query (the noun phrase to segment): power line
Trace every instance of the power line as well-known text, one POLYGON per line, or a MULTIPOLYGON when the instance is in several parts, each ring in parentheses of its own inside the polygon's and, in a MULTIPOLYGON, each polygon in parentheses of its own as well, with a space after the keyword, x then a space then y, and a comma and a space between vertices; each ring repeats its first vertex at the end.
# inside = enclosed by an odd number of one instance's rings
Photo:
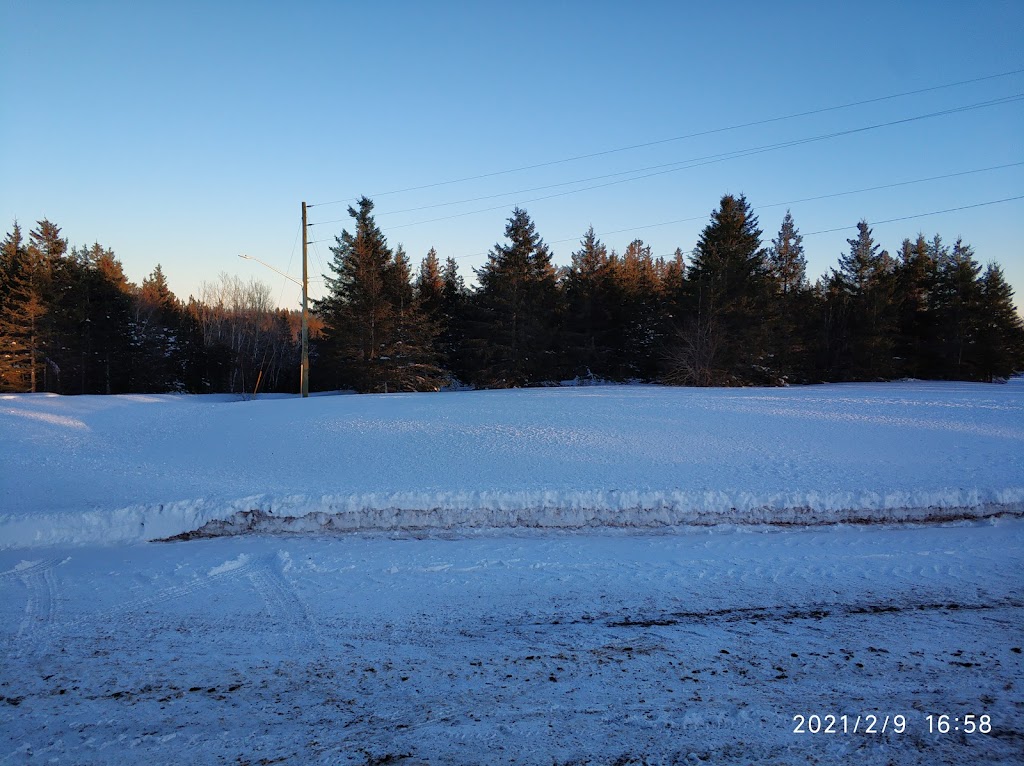
MULTIPOLYGON (((449 185, 535 169, 662 144, 709 135, 834 111, 965 85, 1006 77, 1022 73, 1024 69, 1017 69, 1006 72, 863 100, 728 126, 662 139, 518 167, 416 186, 376 193, 368 196, 373 198, 449 185)), ((349 198, 307 205, 307 207, 324 206, 351 202, 353 198, 349 198)))
MULTIPOLYGON (((871 226, 874 226, 936 215, 998 204, 1006 202, 1024 199, 1024 195, 1017 196, 941 210, 888 219, 879 221, 869 222, 871 226)), ((805 233, 801 233, 804 237, 847 230, 853 227, 849 225, 835 228, 805 233)))
MULTIPOLYGON (((729 160, 826 140, 868 131, 987 107, 1013 103, 1024 99, 1024 93, 1019 93, 1011 96, 907 118, 841 131, 739 150, 722 154, 654 166, 648 169, 668 168, 627 178, 521 201, 516 204, 527 204, 662 175, 729 160)), ((391 226, 391 230, 453 219, 506 208, 508 203, 456 214, 391 226)), ((646 169, 638 169, 630 172, 641 172, 646 169)))
MULTIPOLYGON (((1024 160, 999 165, 898 182, 812 196, 808 197, 753 206, 756 211, 820 200, 923 183, 975 174, 1024 165, 1024 160)), ((595 234, 598 238, 652 228, 707 219, 707 213, 701 215, 650 224, 629 227, 595 234)), ((568 237, 563 239, 547 241, 549 245, 559 244, 577 241, 578 237, 568 237)), ((456 259, 484 256, 487 252, 480 252, 456 256, 452 256, 456 259)))
MULTIPOLYGON (((871 227, 890 223, 916 219, 946 213, 987 206, 1012 201, 1024 199, 1024 195, 1017 196, 952 208, 877 221, 868 221, 871 227)), ((805 233, 799 232, 802 237, 812 236, 820 234, 847 231, 856 228, 856 224, 825 230, 805 233)), ((655 258, 663 258, 675 256, 675 252, 651 256, 655 258)))
MULTIPOLYGON (((297 242, 302 230, 301 223, 297 228, 287 268, 285 269, 285 273, 289 272, 294 258, 297 242)), ((285 278, 282 284, 282 287, 279 293, 278 306, 282 303, 284 290, 287 285, 287 278, 285 278)))
MULTIPOLYGON (((1024 160, 1009 163, 902 181, 862 188, 829 193, 753 206, 757 211, 807 202, 907 186, 1010 168, 1024 165, 1024 160)), ((595 236, 602 237, 664 226, 703 220, 707 218, 706 214, 668 221, 627 227, 605 232, 599 232, 595 236)), ((578 237, 569 237, 556 240, 549 240, 547 244, 552 245, 576 241, 578 237)), ((485 256, 486 252, 474 253, 452 256, 456 260, 467 258, 485 256)), ((878 223, 886 223, 889 221, 882 221, 878 223)), ((812 232, 816 234, 825 232, 812 232)))
MULTIPOLYGON (((1018 161, 994 166, 899 182, 819 195, 781 202, 776 202, 754 206, 754 210, 760 210, 855 194, 881 190, 958 177, 1024 165, 1024 161, 1018 161)), ((649 228, 700 220, 708 216, 704 215, 671 221, 632 227, 598 234, 595 236, 606 236, 649 228)), ((576 236, 563 239, 550 241, 549 244, 557 244, 577 240, 576 236)))
MULTIPOLYGON (((431 209, 511 196, 565 186, 669 168, 680 170, 689 168, 679 166, 686 165, 694 167, 735 158, 814 141, 845 134, 839 133, 797 140, 709 155, 701 157, 649 166, 513 191, 392 211, 378 212, 376 217, 431 209)), ((1024 94, 1010 96, 916 117, 848 131, 850 133, 957 112, 1019 100, 1024 94)), ((472 211, 451 216, 457 217, 504 208, 504 204, 479 211, 472 211)), ((347 221, 348 217, 312 223, 308 226, 323 225, 347 221)), ((445 217, 426 221, 403 224, 391 227, 396 228, 449 219, 445 217)), ((570 194, 604 186, 604 185, 572 190, 564 194, 570 194)), ((621 183, 638 179, 626 178, 621 183)), ((643 179, 650 176, 636 176, 643 179)), ((552 197, 541 197, 546 200, 552 197)))

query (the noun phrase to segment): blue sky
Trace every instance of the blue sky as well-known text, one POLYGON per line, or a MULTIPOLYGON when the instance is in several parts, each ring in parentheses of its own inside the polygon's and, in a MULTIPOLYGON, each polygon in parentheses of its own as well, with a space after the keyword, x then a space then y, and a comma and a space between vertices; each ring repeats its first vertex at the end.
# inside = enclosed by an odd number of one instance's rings
MULTIPOLYGON (((723 193, 745 193, 759 215, 766 242, 775 234, 787 207, 768 204, 1024 162, 1024 101, 881 128, 546 199, 536 198, 603 182, 569 182, 859 128, 1024 93, 1024 73, 848 108, 404 193, 391 192, 1024 69, 1024 2, 939 3, 532 3, 59 3, 4 1, 0 15, 5 40, 0 58, 1 223, 6 231, 16 217, 26 230, 46 216, 74 243, 112 246, 132 280, 140 281, 159 261, 182 299, 222 271, 265 280, 285 305, 296 305, 299 291, 274 273, 236 257, 242 252, 299 275, 299 206, 370 195, 390 244, 403 243, 415 263, 434 245, 442 257, 456 256, 467 279, 503 234, 506 217, 517 202, 527 209, 562 265, 589 224, 620 252, 636 236, 651 244, 656 255, 691 249, 723 193), (399 211, 494 195, 493 199, 406 212, 399 211)), ((788 206, 802 232, 846 228, 805 238, 812 279, 835 265, 861 217, 871 222, 1024 195, 1024 164, 1001 169, 788 206)), ((875 236, 890 252, 918 232, 971 242, 981 262, 1000 261, 1022 304, 1024 252, 1019 231, 1024 199, 952 213, 875 226, 875 236)), ((345 219, 345 204, 311 207, 310 222, 345 219)), ((310 247, 311 274, 324 272, 330 241, 310 247)), ((342 222, 312 226, 310 240, 329 240, 346 225, 342 222)))

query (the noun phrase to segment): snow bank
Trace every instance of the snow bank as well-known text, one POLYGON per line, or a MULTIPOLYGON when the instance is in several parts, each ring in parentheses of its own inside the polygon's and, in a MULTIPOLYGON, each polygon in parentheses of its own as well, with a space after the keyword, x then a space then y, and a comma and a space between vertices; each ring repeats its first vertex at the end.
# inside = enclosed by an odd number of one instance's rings
POLYGON ((642 386, 239 401, 224 397, 146 396, 106 397, 0 396, 0 450, 3 490, 0 506, 0 548, 135 542, 195 533, 445 530, 500 528, 666 527, 697 524, 826 523, 844 521, 916 521, 1024 513, 1024 385, 906 383, 775 389, 677 389, 642 386))

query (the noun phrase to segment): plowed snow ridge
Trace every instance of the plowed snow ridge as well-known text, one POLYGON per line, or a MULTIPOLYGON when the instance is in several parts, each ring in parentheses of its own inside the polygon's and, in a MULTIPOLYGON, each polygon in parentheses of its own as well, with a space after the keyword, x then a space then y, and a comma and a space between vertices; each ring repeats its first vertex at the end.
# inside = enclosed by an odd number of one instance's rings
POLYGON ((376 396, 336 396, 242 401, 226 396, 61 397, 50 395, 0 396, 0 445, 4 490, 0 503, 0 548, 134 542, 192 533, 462 530, 533 528, 654 528, 696 524, 809 523, 954 519, 1024 512, 1024 383, 1002 385, 915 382, 835 385, 784 389, 684 389, 632 386, 376 396))

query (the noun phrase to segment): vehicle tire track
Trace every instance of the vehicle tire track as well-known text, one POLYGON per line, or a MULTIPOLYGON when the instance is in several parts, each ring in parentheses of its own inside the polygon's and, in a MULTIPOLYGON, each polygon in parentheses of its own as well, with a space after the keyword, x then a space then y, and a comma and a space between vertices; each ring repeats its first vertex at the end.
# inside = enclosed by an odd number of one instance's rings
POLYGON ((242 563, 238 566, 228 570, 196 578, 192 581, 181 585, 170 586, 151 596, 123 602, 96 615, 98 617, 123 617, 156 606, 181 599, 201 591, 246 575, 253 568, 254 563, 250 560, 242 563))
POLYGON ((56 569, 64 560, 51 559, 23 569, 17 572, 18 578, 28 591, 25 612, 15 636, 13 656, 20 659, 33 655, 45 654, 53 643, 53 637, 60 606, 60 589, 56 569))
POLYGON ((245 574, 256 592, 263 601, 271 621, 284 634, 288 636, 290 647, 311 655, 311 659, 320 660, 324 658, 325 643, 319 625, 310 613, 308 606, 282 572, 275 559, 268 557, 253 564, 245 574))
POLYGON ((25 575, 29 575, 43 569, 54 567, 68 559, 51 558, 31 562, 27 565, 23 567, 10 569, 0 573, 0 581, 19 579, 25 575))

